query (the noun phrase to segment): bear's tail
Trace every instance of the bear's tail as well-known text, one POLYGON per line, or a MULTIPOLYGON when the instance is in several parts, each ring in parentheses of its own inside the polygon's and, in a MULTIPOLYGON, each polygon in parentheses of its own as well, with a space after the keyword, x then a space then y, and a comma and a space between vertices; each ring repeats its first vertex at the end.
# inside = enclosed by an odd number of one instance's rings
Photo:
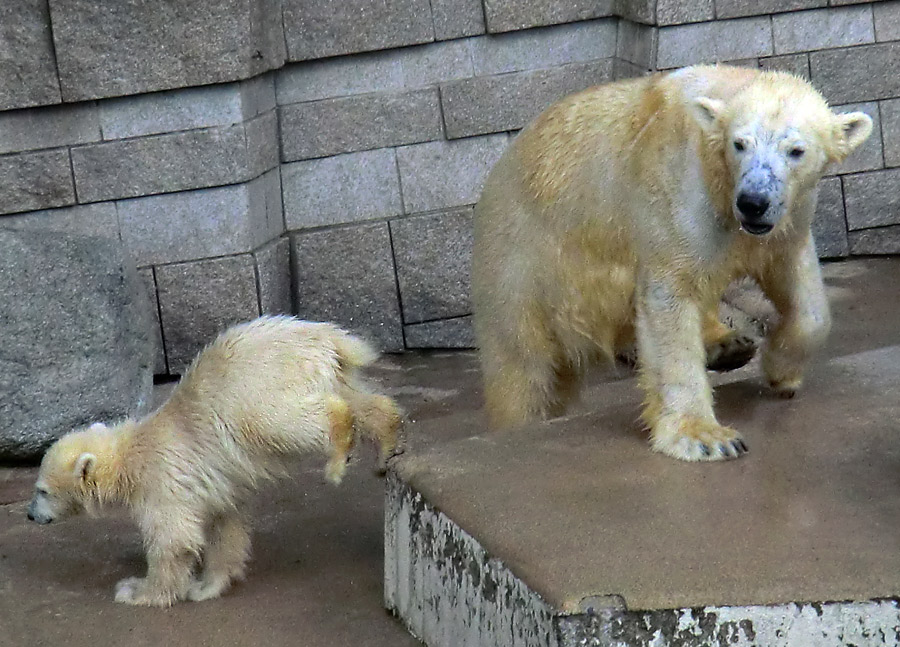
POLYGON ((346 368, 351 369, 370 365, 378 359, 379 353, 367 342, 353 335, 342 331, 342 334, 338 335, 335 341, 335 350, 342 365, 346 368))

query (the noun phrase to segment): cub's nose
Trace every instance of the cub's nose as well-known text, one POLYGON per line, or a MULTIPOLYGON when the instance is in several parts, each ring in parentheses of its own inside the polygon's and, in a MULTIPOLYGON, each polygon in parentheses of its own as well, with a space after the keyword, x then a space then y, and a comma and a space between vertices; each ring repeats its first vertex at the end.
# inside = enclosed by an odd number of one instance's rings
POLYGON ((741 192, 737 197, 736 206, 741 213, 749 219, 757 219, 764 215, 768 208, 770 203, 767 197, 761 194, 741 192))
POLYGON ((26 513, 27 519, 34 522, 35 518, 30 508, 29 508, 26 513))

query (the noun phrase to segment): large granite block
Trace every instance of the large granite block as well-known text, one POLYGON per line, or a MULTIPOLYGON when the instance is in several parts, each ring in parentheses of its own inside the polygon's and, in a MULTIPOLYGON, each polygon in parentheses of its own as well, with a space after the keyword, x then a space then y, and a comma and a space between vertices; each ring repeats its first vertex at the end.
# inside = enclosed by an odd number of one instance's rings
POLYGON ((274 150, 274 143, 248 136, 244 123, 231 126, 203 129, 79 146, 72 149, 72 161, 79 200, 85 202, 134 197, 244 182, 277 165, 277 155, 274 150), (271 149, 269 155, 258 156, 256 148, 259 144, 271 149))
POLYGON ((386 223, 373 223, 299 234, 292 237, 292 265, 296 291, 297 316, 308 320, 332 321, 372 341, 383 351, 394 352, 403 350, 401 320, 389 231, 386 223))
POLYGON ((404 332, 406 347, 410 349, 470 349, 476 347, 476 343, 473 324, 471 315, 457 318, 445 319, 404 326, 404 332))
POLYGON ((890 167, 895 167, 900 166, 900 98, 880 102, 880 110, 885 164, 890 167))
POLYGON ((365 0, 283 0, 284 29, 289 61, 298 61, 366 51, 386 49, 426 42, 434 40, 434 28, 429 0, 383 0, 376 2, 365 0))
POLYGON ((203 0, 184 0, 164 3, 147 0, 123 0, 111 3, 100 0, 50 0, 54 41, 63 100, 70 101, 135 94, 160 90, 231 81, 250 77, 283 65, 285 53, 281 35, 280 0, 225 0, 218 2, 203 0))
POLYGON ((656 25, 656 12, 657 0, 616 0, 614 4, 614 13, 624 19, 647 25, 656 25))
POLYGON ((286 228, 293 229, 374 219, 397 215, 403 211, 394 149, 379 149, 325 158, 284 164, 281 170, 286 228))
POLYGON ((197 353, 219 333, 231 325, 256 318, 260 313, 253 259, 249 253, 243 255, 185 263, 159 266, 155 268, 162 325, 169 371, 174 374, 181 374, 197 353))
POLYGON ((657 25, 662 26, 706 21, 714 19, 715 15, 714 0, 657 0, 656 15, 657 25))
POLYGON ((433 17, 435 38, 439 40, 453 39, 485 33, 483 6, 481 0, 430 0, 433 17))
POLYGON ((156 341, 156 350, 153 369, 154 375, 164 375, 168 373, 159 312, 159 306, 154 271, 152 267, 138 269, 138 273, 145 287, 148 301, 151 311, 152 335, 156 341))
POLYGON ((733 19, 660 28, 658 38, 657 66, 661 69, 679 67, 693 64, 708 63, 771 55, 773 51, 771 21, 769 17, 733 19))
POLYGON ((852 46, 874 42, 875 37, 871 5, 850 7, 819 9, 781 14, 772 17, 775 54, 789 54, 797 52, 852 46))
POLYGON ((407 88, 418 88, 435 85, 444 81, 470 77, 476 75, 471 43, 483 37, 475 39, 463 39, 454 41, 433 43, 404 49, 398 52, 403 86, 407 88))
POLYGON ((282 160, 291 161, 434 140, 443 136, 437 88, 407 92, 374 94, 296 104, 280 108, 282 160))
POLYGON ((484 12, 488 32, 496 33, 526 29, 531 27, 573 22, 614 15, 614 0, 484 0, 484 12))
POLYGON ((159 195, 118 201, 117 207, 123 240, 139 265, 145 265, 178 262, 250 251, 281 232, 280 214, 268 211, 264 194, 259 200, 256 195, 256 184, 261 186, 272 180, 261 176, 249 183, 159 195))
POLYGON ((151 309, 144 286, 117 239, 32 231, 0 231, 0 337, 3 347, 0 358, 0 460, 36 460, 52 441, 72 429, 98 421, 113 421, 123 416, 145 414, 150 402, 155 351, 151 329, 151 309))
POLYGON ((849 239, 850 253, 856 255, 863 255, 900 254, 900 225, 896 225, 848 232, 849 239))
POLYGON ((16 0, 0 3, 0 110, 4 110, 59 103, 61 98, 48 11, 46 0, 16 0))
POLYGON ((400 51, 387 51, 332 58, 324 60, 288 65, 276 73, 276 99, 279 106, 305 101, 311 101, 328 98, 403 89, 404 85, 400 51))
POLYGON ((0 154, 40 149, 54 148, 97 141, 101 140, 101 134, 96 103, 86 103, 0 112, 0 154))
POLYGON ((471 312, 470 296, 471 286, 470 273, 473 239, 472 209, 456 211, 392 221, 390 225, 404 320, 406 324, 465 315, 471 312))
POLYGON ((829 0, 715 0, 716 6, 716 14, 719 19, 756 15, 760 15, 778 12, 786 12, 827 6, 829 0))
POLYGON ((888 2, 876 2, 872 7, 874 15, 874 25, 876 41, 881 42, 887 41, 900 40, 900 2, 892 1, 888 2))
POLYGON ((818 198, 817 209, 812 228, 818 254, 820 258, 832 258, 846 256, 849 252, 841 179, 836 177, 822 179, 818 186, 818 198))
POLYGON ((0 214, 22 212, 68 205, 76 202, 68 149, 47 150, 0 156, 0 214))
POLYGON ((20 230, 46 231, 117 239, 121 238, 115 202, 104 202, 84 205, 76 205, 53 209, 33 211, 0 217, 0 228, 20 230))
POLYGON ((766 70, 779 70, 789 72, 808 80, 810 79, 809 56, 805 53, 797 54, 785 55, 762 58, 759 61, 760 68, 766 70))
POLYGON ((612 80, 612 58, 594 63, 566 65, 546 70, 539 70, 476 78, 451 82, 440 86, 447 137, 452 139, 511 130, 522 128, 548 106, 565 95, 612 80))
POLYGON ((842 49, 837 49, 810 53, 810 60, 812 81, 830 103, 837 104, 891 98, 900 96, 900 76, 896 72, 900 67, 900 41, 842 49))
POLYGON ((508 140, 505 133, 450 141, 440 141, 397 148, 397 155, 405 212, 414 213, 473 204, 477 201, 486 176, 506 147, 508 140))
POLYGON ((260 309, 262 314, 290 314, 294 313, 290 261, 290 240, 286 237, 280 237, 253 252, 258 274, 260 309))
POLYGON ((615 19, 600 20, 477 38, 470 40, 475 76, 483 76, 508 72, 547 68, 565 64, 592 61, 613 57, 616 53, 617 23, 615 19))
POLYGON ((626 20, 619 20, 616 57, 645 69, 651 69, 655 63, 658 32, 657 28, 626 20))
POLYGON ((843 177, 847 220, 849 231, 888 225, 900 224, 900 192, 896 191, 900 183, 900 169, 888 169, 843 177))

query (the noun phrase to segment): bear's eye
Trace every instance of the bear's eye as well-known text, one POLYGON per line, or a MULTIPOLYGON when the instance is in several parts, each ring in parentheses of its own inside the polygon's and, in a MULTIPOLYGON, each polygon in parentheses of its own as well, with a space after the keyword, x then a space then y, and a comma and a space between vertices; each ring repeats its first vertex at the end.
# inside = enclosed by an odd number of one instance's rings
POLYGON ((789 156, 794 159, 798 159, 802 158, 805 153, 805 149, 801 147, 792 147, 789 152, 789 156))
POLYGON ((48 496, 49 492, 45 489, 41 487, 40 487, 36 489, 36 493, 40 496, 48 496))
POLYGON ((745 149, 745 145, 743 141, 739 140, 735 140, 733 143, 734 149, 739 152, 743 152, 745 149))

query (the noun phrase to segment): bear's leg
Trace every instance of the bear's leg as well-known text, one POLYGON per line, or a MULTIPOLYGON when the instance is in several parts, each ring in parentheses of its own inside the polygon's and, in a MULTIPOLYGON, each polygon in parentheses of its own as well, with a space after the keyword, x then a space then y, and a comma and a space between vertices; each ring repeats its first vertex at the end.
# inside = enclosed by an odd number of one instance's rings
POLYGON ((557 372, 551 357, 546 357, 539 353, 531 352, 525 353, 521 356, 509 356, 501 362, 495 358, 486 359, 481 348, 485 404, 490 423, 493 427, 500 428, 516 426, 532 420, 546 418, 559 412, 560 397, 558 393, 557 372))
POLYGON ((792 397, 802 384, 804 369, 813 351, 822 345, 829 331, 831 322, 829 306, 813 241, 811 236, 792 262, 768 267, 758 278, 760 285, 779 313, 779 323, 768 337, 763 356, 763 371, 771 387, 779 394, 785 397, 792 397))
POLYGON ((345 394, 352 408, 352 416, 361 432, 377 444, 379 452, 378 467, 379 473, 383 473, 386 468, 388 459, 398 451, 398 436, 402 421, 402 415, 395 402, 390 397, 370 393, 350 387, 345 394))
POLYGON ((208 543, 203 555, 203 566, 199 577, 191 585, 187 594, 188 599, 195 601, 207 600, 221 596, 228 588, 232 582, 243 580, 250 553, 250 534, 242 518, 236 514, 224 514, 215 516, 210 526, 208 543))
POLYGON ((651 431, 651 442, 654 449, 680 459, 692 461, 718 460, 737 457, 746 452, 746 447, 737 431, 718 424, 713 413, 711 389, 706 372, 706 354, 702 338, 701 313, 694 302, 677 291, 666 277, 649 277, 638 287, 637 334, 642 385, 646 396, 643 417, 651 431))
POLYGON ((203 524, 198 515, 187 509, 180 509, 175 506, 163 504, 158 508, 148 512, 141 520, 140 524, 147 552, 148 569, 146 578, 127 578, 116 584, 114 601, 135 605, 167 607, 186 597, 192 578, 192 572, 202 550, 204 537, 203 524))
POLYGON ((350 453, 355 443, 354 419, 350 405, 345 399, 330 394, 325 401, 325 405, 329 428, 329 435, 331 443, 331 456, 326 466, 326 479, 335 484, 339 484, 343 478, 350 453))

